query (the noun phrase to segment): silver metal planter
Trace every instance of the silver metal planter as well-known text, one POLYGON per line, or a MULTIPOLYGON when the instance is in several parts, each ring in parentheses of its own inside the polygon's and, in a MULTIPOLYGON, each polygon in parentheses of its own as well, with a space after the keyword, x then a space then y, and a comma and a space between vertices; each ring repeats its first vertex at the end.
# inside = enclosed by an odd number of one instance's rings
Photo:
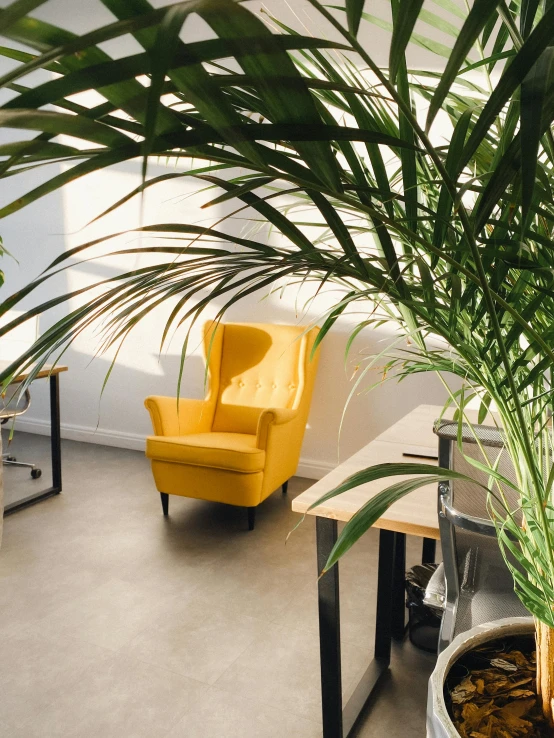
POLYGON ((439 656, 434 670, 429 681, 427 715, 427 738, 459 738, 459 734, 451 720, 448 714, 443 695, 444 682, 453 664, 466 652, 488 641, 508 636, 525 634, 534 632, 534 622, 532 617, 518 617, 501 619, 478 626, 457 636, 450 645, 439 656))

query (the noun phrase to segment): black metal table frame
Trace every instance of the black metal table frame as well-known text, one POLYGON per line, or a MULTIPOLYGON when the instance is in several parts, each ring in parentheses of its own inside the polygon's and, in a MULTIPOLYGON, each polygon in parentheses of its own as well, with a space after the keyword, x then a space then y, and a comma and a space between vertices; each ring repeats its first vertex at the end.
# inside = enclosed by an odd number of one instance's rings
MULTIPOLYGON (((342 698, 339 576, 339 564, 335 566, 318 580, 318 590, 323 738, 347 738, 380 679, 387 672, 390 662, 392 639, 403 639, 405 632, 405 617, 404 594, 406 534, 381 529, 379 535, 379 553, 374 656, 348 702, 343 709, 342 698)), ((316 516, 317 558, 318 573, 322 571, 339 533, 337 520, 316 516)), ((424 537, 422 559, 424 563, 434 561, 436 541, 424 537)))
POLYGON ((51 436, 52 486, 46 489, 31 495, 16 502, 11 503, 4 508, 4 517, 50 497, 59 494, 62 489, 61 444, 60 409, 59 382, 59 373, 49 375, 50 414, 51 428, 51 436))

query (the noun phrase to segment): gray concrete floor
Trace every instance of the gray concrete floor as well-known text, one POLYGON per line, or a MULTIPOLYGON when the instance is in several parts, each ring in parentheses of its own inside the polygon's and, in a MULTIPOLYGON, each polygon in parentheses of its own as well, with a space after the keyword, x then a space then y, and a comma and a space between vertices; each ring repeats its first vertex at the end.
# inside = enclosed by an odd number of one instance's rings
MULTIPOLYGON (((256 529, 248 533, 244 510, 170 496, 170 517, 164 519, 146 458, 138 452, 63 441, 64 493, 6 518, 0 561, 0 737, 15 738, 316 738, 321 735, 316 594, 315 535, 313 520, 308 520, 284 543, 297 518, 290 510, 290 500, 313 482, 298 477, 291 480, 287 497, 276 492, 258 510, 256 529)), ((427 680, 435 659, 406 643, 395 646, 391 670, 360 721, 355 738, 424 738, 427 680)), ((344 692, 349 696, 370 654, 374 609, 377 533, 369 532, 341 563, 344 692)), ((27 470, 6 469, 6 494, 23 496, 49 480, 30 481, 27 470)), ((19 433, 13 448, 30 460, 44 457, 48 439, 19 433)), ((416 563, 421 541, 412 539, 408 546, 408 563, 416 563)))

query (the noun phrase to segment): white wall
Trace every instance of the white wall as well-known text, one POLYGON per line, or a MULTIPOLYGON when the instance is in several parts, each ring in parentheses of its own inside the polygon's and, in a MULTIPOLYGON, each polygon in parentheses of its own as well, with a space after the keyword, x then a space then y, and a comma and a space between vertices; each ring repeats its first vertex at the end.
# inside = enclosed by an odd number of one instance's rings
MULTIPOLYGON (((178 339, 160 357, 158 345, 169 307, 149 315, 125 344, 101 399, 102 384, 113 353, 93 359, 98 347, 98 337, 91 333, 79 338, 62 360, 71 370, 62 377, 62 424, 64 437, 141 449, 150 425, 142 400, 149 394, 175 394, 180 348, 178 339)), ((18 263, 7 257, 2 260, 7 279, 1 298, 34 278, 57 254, 87 240, 138 225, 141 216, 138 198, 100 222, 81 231, 88 221, 140 182, 140 164, 135 162, 97 173, 43 199, 1 222, 0 233, 18 263)), ((350 375, 363 356, 382 349, 391 336, 386 332, 364 331, 356 340, 348 365, 344 367, 344 349, 354 317, 346 318, 325 338, 314 399, 302 455, 300 474, 318 478, 339 460, 339 426, 345 402, 351 389, 350 375)), ((346 415, 340 443, 340 459, 346 458, 415 406, 422 403, 442 403, 446 394, 434 376, 418 376, 399 384, 388 381, 373 392, 353 397, 346 415)), ((145 200, 142 223, 206 222, 206 218, 224 214, 198 210, 204 198, 190 195, 195 185, 184 179, 166 183, 152 190, 145 200)), ((290 323, 298 322, 295 288, 290 288, 284 294, 260 295, 231 308, 227 320, 290 323)), ((119 269, 132 269, 144 262, 132 256, 115 261, 104 259, 72 268, 40 290, 40 297, 47 298, 109 276, 119 269)), ((79 2, 80 16, 67 15, 71 0, 51 0, 36 14, 52 22, 72 22, 71 30, 82 31, 110 18, 94 0, 79 2)), ((35 386, 32 409, 20 423, 20 429, 48 433, 48 406, 46 388, 35 386)), ((182 392, 184 396, 201 397, 203 389, 203 366, 200 348, 196 345, 186 363, 182 392)), ((0 194, 1 205, 32 188, 45 174, 14 177, 0 194)), ((323 296, 301 320, 315 319, 331 301, 323 296)), ((61 308, 41 320, 42 330, 65 313, 61 308)), ((112 248, 128 246, 137 237, 128 235, 113 241, 112 248)), ((149 176, 161 173, 162 168, 151 167, 149 176)), ((219 306, 212 306, 206 316, 214 315, 219 306)), ((378 376, 376 371, 366 385, 374 383, 378 376)), ((379 41, 386 50, 386 33, 379 41)), ((108 50, 116 56, 119 51, 112 46, 108 50)))

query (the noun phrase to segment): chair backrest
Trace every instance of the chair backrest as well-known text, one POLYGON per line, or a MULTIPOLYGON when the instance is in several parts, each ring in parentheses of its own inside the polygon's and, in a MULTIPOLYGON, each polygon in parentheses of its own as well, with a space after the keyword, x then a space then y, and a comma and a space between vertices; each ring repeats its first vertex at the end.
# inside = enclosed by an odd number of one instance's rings
MULTIPOLYGON (((440 651, 459 633, 491 619, 524 614, 524 609, 514 593, 512 576, 503 558, 487 506, 487 493, 476 484, 459 480, 439 484, 439 519, 446 585, 447 599, 439 647, 440 651)), ((513 465, 506 450, 501 432, 493 427, 478 425, 472 427, 483 449, 481 450, 469 426, 462 425, 463 454, 459 448, 457 440, 458 422, 442 421, 435 428, 439 441, 439 464, 458 471, 487 486, 488 475, 473 466, 466 457, 485 463, 484 451, 489 464, 497 463, 498 472, 513 483, 517 481, 513 465)), ((507 485, 501 485, 505 501, 511 511, 518 511, 518 492, 507 485)), ((495 502, 495 507, 502 513, 501 505, 495 502)), ((516 521, 521 513, 515 512, 516 521)))
POLYGON ((261 411, 266 408, 301 409, 310 351, 318 329, 308 331, 302 326, 263 324, 219 324, 214 330, 214 323, 205 325, 205 345, 210 375, 210 395, 215 394, 215 411, 212 431, 255 434, 261 411))
MULTIPOLYGON (((466 457, 476 460, 483 464, 496 464, 497 471, 513 483, 517 482, 513 464, 505 447, 501 431, 494 427, 482 425, 473 425, 473 432, 466 423, 462 425, 463 454, 460 450, 457 441, 459 423, 451 421, 443 421, 435 428, 439 439, 449 440, 449 467, 470 477, 481 484, 487 486, 488 475, 471 464, 466 457), (483 447, 486 458, 480 448, 479 442, 483 447)), ((451 484, 451 502, 457 510, 467 515, 485 518, 490 517, 487 507, 487 497, 483 489, 474 483, 457 480, 451 484)), ((502 492, 512 511, 518 509, 518 493, 509 486, 501 484, 502 492)))

